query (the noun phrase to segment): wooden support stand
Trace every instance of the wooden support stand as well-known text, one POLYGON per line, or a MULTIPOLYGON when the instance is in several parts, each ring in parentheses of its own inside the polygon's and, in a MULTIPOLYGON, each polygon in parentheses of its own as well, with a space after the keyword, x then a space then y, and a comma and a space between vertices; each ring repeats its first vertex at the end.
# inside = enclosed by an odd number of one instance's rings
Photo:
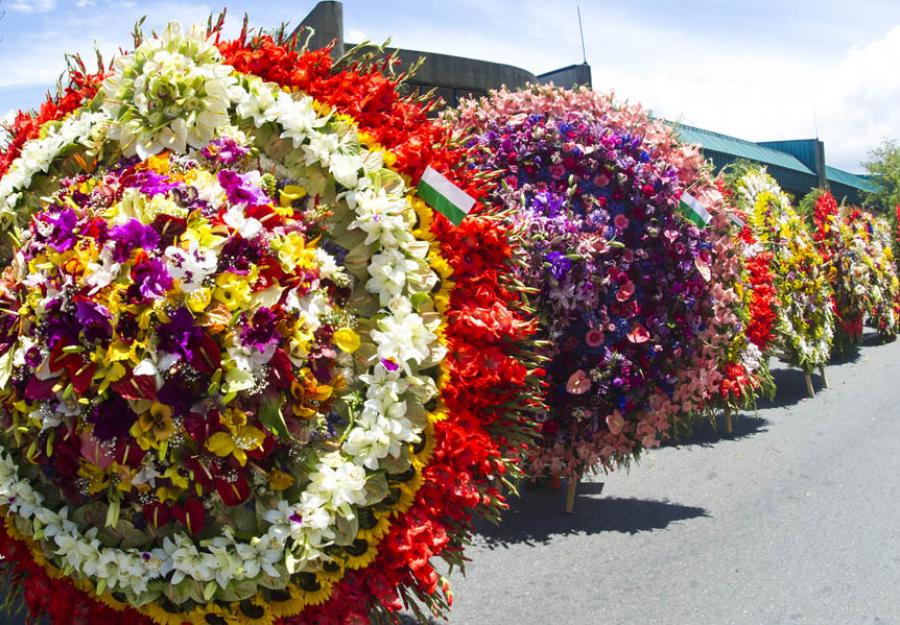
POLYGON ((725 425, 726 433, 731 434, 733 433, 733 418, 732 413, 730 408, 725 408, 725 425))
POLYGON ((825 366, 821 366, 819 370, 823 381, 823 385, 824 389, 829 387, 828 380, 826 374, 826 370, 825 366))
POLYGON ((805 381, 809 397, 814 399, 815 392, 811 377, 809 373, 804 373, 805 377, 805 381))
POLYGON ((578 484, 580 480, 580 476, 573 476, 568 479, 568 486, 566 495, 565 510, 566 514, 574 514, 574 507, 578 484))

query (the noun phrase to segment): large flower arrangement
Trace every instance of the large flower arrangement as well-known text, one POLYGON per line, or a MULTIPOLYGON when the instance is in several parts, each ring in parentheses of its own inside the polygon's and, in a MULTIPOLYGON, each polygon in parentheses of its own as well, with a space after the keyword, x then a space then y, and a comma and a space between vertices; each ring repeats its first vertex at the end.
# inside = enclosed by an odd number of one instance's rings
POLYGON ((739 226, 745 218, 731 204, 731 195, 722 177, 712 179, 707 165, 683 169, 688 172, 697 172, 695 180, 685 179, 690 191, 711 213, 712 218, 706 229, 712 245, 711 279, 712 285, 712 315, 704 334, 703 348, 698 351, 693 367, 685 372, 684 378, 704 381, 706 386, 701 405, 712 418, 721 410, 736 411, 754 406, 759 395, 771 396, 774 392, 774 382, 768 368, 768 358, 772 345, 772 333, 776 317, 773 278, 770 270, 771 254, 761 249, 747 226, 739 226))
POLYGON ((894 259, 891 231, 891 225, 886 219, 856 207, 845 207, 844 218, 856 235, 863 243, 863 251, 858 260, 871 277, 871 286, 866 295, 867 304, 865 312, 867 322, 884 338, 889 339, 895 337, 900 329, 900 284, 894 259))
POLYGON ((792 207, 790 200, 764 169, 747 168, 733 176, 732 184, 735 201, 747 216, 752 235, 764 249, 771 254, 771 265, 777 302, 776 342, 787 362, 808 372, 824 365, 829 358, 834 330, 834 315, 831 304, 831 290, 823 264, 812 237, 801 218, 792 207))
POLYGON ((220 623, 358 623, 403 606, 401 600, 416 596, 437 612, 449 602, 446 585, 430 560, 439 555, 457 564, 473 512, 495 515, 526 434, 521 427, 538 371, 523 343, 533 330, 516 291, 501 278, 513 253, 507 231, 492 217, 475 215, 459 230, 433 215, 409 188, 429 161, 476 195, 483 193, 474 179, 451 169, 461 154, 443 130, 426 119, 427 105, 397 96, 398 81, 370 62, 335 69, 326 51, 298 52, 291 42, 243 33, 236 41, 218 42, 214 33, 172 25, 118 60, 108 76, 79 74, 68 93, 32 117, 22 113, 1 162, 8 163, 0 184, 0 208, 7 224, 18 224, 20 244, 3 278, 2 356, 4 431, 0 447, 0 503, 7 521, 2 542, 3 565, 33 614, 47 613, 53 622, 220 623))
POLYGON ((845 353, 857 347, 862 341, 864 320, 868 311, 873 308, 873 293, 875 277, 874 265, 865 261, 869 254, 870 235, 864 222, 859 219, 850 219, 848 215, 843 214, 832 194, 826 190, 817 194, 814 208, 815 238, 822 258, 828 267, 832 289, 832 303, 836 320, 833 348, 836 353, 845 353))
POLYGON ((514 209, 515 224, 526 240, 518 270, 523 282, 535 290, 535 303, 548 344, 548 411, 539 415, 544 444, 530 455, 534 475, 572 476, 597 467, 610 468, 661 442, 677 416, 702 406, 706 381, 682 380, 682 372, 692 368, 710 308, 711 245, 702 231, 677 214, 682 187, 674 161, 685 156, 668 131, 636 107, 616 105, 611 97, 594 95, 589 89, 572 91, 536 86, 517 93, 501 90, 482 100, 463 103, 455 122, 457 129, 476 127, 471 166, 479 171, 501 170, 501 185, 492 196, 495 203, 514 209), (690 383, 699 388, 698 392, 679 390, 690 383))

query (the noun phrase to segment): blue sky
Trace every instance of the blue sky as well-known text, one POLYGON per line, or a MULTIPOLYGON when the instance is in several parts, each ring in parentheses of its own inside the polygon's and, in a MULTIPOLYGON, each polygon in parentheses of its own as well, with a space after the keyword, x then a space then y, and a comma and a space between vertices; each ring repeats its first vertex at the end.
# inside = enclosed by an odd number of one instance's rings
MULTIPOLYGON (((878 0, 851 2, 820 0, 721 2, 710 0, 582 0, 486 1, 344 0, 345 32, 349 40, 392 38, 395 45, 515 64, 538 73, 581 61, 575 6, 581 4, 588 57, 597 90, 615 90, 620 98, 642 103, 659 115, 754 140, 819 136, 825 141, 830 163, 855 171, 870 149, 885 138, 900 136, 900 3, 878 0)), ((91 54, 94 41, 108 56, 129 43, 131 28, 137 19, 148 14, 148 28, 159 27, 172 18, 185 22, 203 21, 223 4, 161 1, 73 0, 0 0, 0 107, 0 115, 15 107, 34 107, 64 69, 64 52, 91 54)), ((241 0, 228 3, 230 32, 238 29, 241 14, 248 13, 254 25, 273 26, 283 21, 299 22, 314 2, 266 3, 241 0)))

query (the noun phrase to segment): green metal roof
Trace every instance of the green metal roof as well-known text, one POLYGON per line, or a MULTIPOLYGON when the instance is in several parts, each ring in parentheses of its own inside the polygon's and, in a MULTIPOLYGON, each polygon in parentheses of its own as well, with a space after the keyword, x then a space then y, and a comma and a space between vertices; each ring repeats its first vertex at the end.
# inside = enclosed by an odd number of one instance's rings
POLYGON ((681 140, 687 143, 698 144, 704 149, 731 155, 737 158, 746 159, 811 175, 816 175, 798 159, 792 155, 748 141, 715 132, 678 123, 672 123, 680 136, 681 140))
POLYGON ((826 165, 826 175, 829 182, 839 183, 862 191, 873 192, 877 191, 877 187, 870 181, 865 178, 837 168, 826 165))

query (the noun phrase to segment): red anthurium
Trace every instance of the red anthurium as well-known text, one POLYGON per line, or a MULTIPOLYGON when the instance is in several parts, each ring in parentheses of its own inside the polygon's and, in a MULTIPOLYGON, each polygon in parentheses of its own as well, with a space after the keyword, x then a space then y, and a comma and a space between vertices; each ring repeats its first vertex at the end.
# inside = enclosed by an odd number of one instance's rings
POLYGON ((172 519, 172 514, 167 506, 159 502, 152 502, 143 506, 142 513, 144 517, 151 526, 155 528, 159 528, 169 523, 172 519))
POLYGON ((116 393, 129 400, 152 400, 156 399, 156 383, 153 376, 135 376, 130 373, 127 376, 110 386, 116 393))
POLYGON ((174 506, 171 512, 173 518, 186 528, 193 535, 197 535, 201 533, 205 527, 205 510, 202 502, 199 498, 193 497, 186 501, 181 505, 174 506))
POLYGON ((234 481, 230 481, 220 478, 215 480, 216 489, 225 504, 229 506, 236 506, 246 501, 250 494, 250 490, 248 482, 242 475, 238 475, 234 481))

